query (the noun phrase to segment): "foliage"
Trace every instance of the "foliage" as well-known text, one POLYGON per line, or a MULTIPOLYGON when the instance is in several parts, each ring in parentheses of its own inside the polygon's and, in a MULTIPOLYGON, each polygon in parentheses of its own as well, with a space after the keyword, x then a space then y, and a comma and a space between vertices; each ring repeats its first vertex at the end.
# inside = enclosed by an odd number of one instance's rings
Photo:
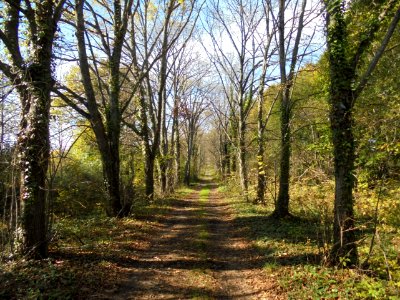
POLYGON ((80 268, 68 266, 62 261, 58 261, 53 259, 49 259, 41 261, 34 261, 21 263, 13 267, 6 268, 0 275, 1 281, 0 297, 3 299, 38 299, 42 298, 53 299, 65 299, 77 297, 80 286, 77 274, 81 273, 80 268), (67 289, 62 288, 66 286, 71 287, 67 289))
POLYGON ((279 283, 287 293, 289 299, 397 299, 399 293, 400 269, 398 262, 398 254, 400 250, 399 227, 399 206, 397 202, 400 190, 397 185, 385 183, 386 188, 384 192, 372 191, 368 189, 359 190, 356 195, 356 216, 358 220, 360 261, 363 262, 368 257, 371 239, 373 234, 376 199, 381 196, 380 203, 376 238, 372 253, 367 266, 348 269, 337 267, 330 267, 324 264, 329 252, 332 221, 333 203, 333 181, 328 181, 317 185, 307 183, 313 182, 305 178, 299 182, 293 182, 291 210, 296 217, 278 221, 268 216, 273 210, 273 204, 261 205, 249 205, 239 200, 225 187, 221 187, 227 194, 236 208, 236 225, 248 229, 248 235, 259 252, 264 258, 266 271, 273 277, 279 279, 279 283))
MULTIPOLYGON (((102 167, 98 152, 93 139, 93 134, 89 131, 85 131, 82 135, 78 134, 78 139, 69 152, 66 158, 63 159, 55 176, 53 185, 53 189, 57 191, 57 196, 53 207, 56 214, 61 213, 64 215, 69 215, 90 214, 95 210, 104 206, 106 197, 104 191, 104 187, 102 175, 102 167)), ((52 163, 57 164, 59 160, 55 159, 52 163)))
POLYGON ((292 162, 294 166, 293 175, 301 177, 305 175, 310 179, 315 171, 314 183, 318 184, 331 176, 333 167, 333 149, 331 139, 332 138, 329 123, 327 96, 328 83, 327 74, 328 65, 324 56, 317 64, 309 64, 303 67, 298 73, 296 79, 296 83, 293 90, 293 97, 295 105, 294 110, 294 116, 292 124, 292 129, 295 136, 293 142, 293 157, 292 162))
POLYGON ((393 70, 400 64, 399 58, 397 54, 396 47, 400 38, 398 32, 394 37, 385 56, 381 60, 371 80, 371 85, 366 88, 365 92, 361 95, 360 100, 357 104, 355 117, 356 121, 355 133, 358 141, 358 155, 359 183, 368 186, 372 188, 378 184, 381 179, 390 178, 398 180, 400 172, 400 139, 397 133, 397 129, 399 125, 400 98, 397 88, 400 84, 399 78, 393 70))

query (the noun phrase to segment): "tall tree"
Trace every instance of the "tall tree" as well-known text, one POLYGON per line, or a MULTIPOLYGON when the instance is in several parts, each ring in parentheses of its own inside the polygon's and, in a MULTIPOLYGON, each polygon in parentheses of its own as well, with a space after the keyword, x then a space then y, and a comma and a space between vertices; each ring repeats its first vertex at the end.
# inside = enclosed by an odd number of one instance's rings
POLYGON ((256 101, 255 93, 256 77, 257 71, 261 65, 262 55, 260 54, 266 34, 259 34, 259 26, 264 19, 264 16, 261 1, 255 0, 232 0, 225 4, 216 1, 210 2, 209 7, 208 19, 204 22, 204 26, 208 33, 213 43, 213 50, 204 48, 208 53, 215 67, 224 90, 224 93, 230 107, 230 111, 236 127, 237 139, 234 144, 237 150, 237 159, 239 167, 240 183, 244 199, 248 200, 249 181, 248 176, 247 147, 246 134, 248 126, 248 119, 250 112, 256 101))
POLYGON ((173 159, 171 169, 172 167, 172 176, 169 181, 169 187, 171 191, 181 182, 181 152, 180 123, 180 118, 179 114, 180 108, 181 98, 184 92, 183 90, 186 84, 187 77, 183 75, 185 75, 186 67, 189 63, 186 57, 186 52, 184 47, 181 51, 177 51, 173 58, 173 63, 171 69, 171 75, 172 79, 171 86, 173 96, 172 113, 171 145, 170 155, 173 159))
POLYGON ((232 145, 235 139, 234 121, 232 119, 230 111, 231 109, 227 100, 226 95, 221 89, 217 87, 214 91, 211 98, 216 100, 210 102, 212 105, 212 109, 214 117, 214 126, 217 130, 219 145, 215 152, 216 157, 218 157, 220 173, 223 179, 227 179, 231 176, 231 171, 235 173, 234 164, 235 161, 234 148, 232 145))
POLYGON ((122 97, 121 84, 126 80, 129 70, 121 74, 121 60, 125 38, 133 6, 133 0, 124 0, 123 7, 120 0, 116 0, 102 7, 106 11, 111 14, 111 21, 94 9, 89 1, 83 0, 75 0, 75 24, 77 41, 78 59, 84 93, 84 97, 67 87, 59 86, 56 92, 63 100, 90 122, 93 131, 95 135, 103 166, 103 173, 105 185, 108 195, 108 206, 107 213, 112 216, 122 217, 128 214, 130 207, 129 202, 121 198, 120 187, 120 143, 121 121, 123 111, 121 107, 122 97), (106 57, 103 59, 97 59, 100 53, 106 57), (104 75, 105 71, 109 74, 104 75))
POLYGON ((353 133, 353 109, 355 102, 365 87, 380 58, 381 58, 400 19, 400 7, 397 1, 391 0, 378 4, 372 17, 368 26, 361 30, 359 42, 349 41, 350 33, 349 27, 350 21, 346 16, 349 12, 344 1, 326 0, 326 21, 330 78, 329 98, 330 106, 330 119, 334 151, 335 177, 335 191, 333 245, 330 258, 332 264, 336 264, 344 261, 349 265, 354 265, 358 262, 354 214, 354 200, 353 195, 354 181, 355 143, 353 133), (381 39, 373 57, 367 61, 367 52, 378 39, 378 34, 390 14, 394 14, 381 39))
POLYGON ((193 47, 186 46, 182 47, 178 45, 173 50, 170 69, 170 84, 171 88, 170 97, 173 98, 173 103, 171 104, 172 124, 170 139, 170 148, 168 158, 169 172, 171 176, 169 176, 168 185, 169 190, 172 191, 177 184, 181 183, 181 152, 180 154, 183 145, 181 139, 181 130, 184 125, 184 116, 186 116, 191 104, 188 98, 192 97, 190 91, 194 91, 197 86, 200 90, 200 81, 208 74, 201 67, 202 62, 196 63, 195 57, 200 54, 195 52, 194 51, 193 47))
POLYGON ((66 0, 50 1, 9 0, 3 1, 2 20, 0 31, 0 40, 8 53, 9 61, 0 60, 0 69, 14 85, 20 97, 22 112, 18 142, 19 160, 21 172, 21 179, 20 202, 21 210, 19 219, 21 246, 20 252, 32 258, 42 258, 47 256, 47 239, 45 209, 46 203, 46 179, 50 154, 49 127, 50 106, 51 100, 50 93, 55 81, 52 75, 53 49, 57 31, 57 28, 66 0))
POLYGON ((145 171, 146 194, 149 198, 153 197, 155 188, 154 169, 157 157, 160 157, 161 185, 162 192, 166 191, 166 174, 168 147, 166 124, 167 96, 167 81, 170 71, 170 67, 168 63, 171 58, 171 50, 175 45, 177 49, 183 47, 190 37, 198 16, 195 9, 197 5, 197 1, 193 1, 188 5, 184 5, 180 2, 175 0, 162 1, 155 11, 152 1, 145 1, 139 8, 136 22, 133 22, 131 32, 132 42, 129 50, 132 59, 135 72, 134 76, 139 83, 139 98, 140 103, 139 124, 135 124, 127 120, 126 124, 142 138, 143 144, 145 171), (183 42, 178 40, 183 37, 183 42), (189 30, 189 34, 184 33, 189 30))
POLYGON ((181 98, 180 109, 180 117, 182 118, 183 130, 186 142, 186 160, 184 172, 184 184, 189 185, 193 173, 192 170, 193 158, 196 146, 196 142, 201 124, 205 121, 204 115, 207 105, 207 97, 210 87, 205 80, 209 69, 206 64, 200 65, 200 62, 197 67, 193 71, 192 78, 188 79, 181 98))
POLYGON ((270 1, 265 1, 263 5, 265 16, 265 30, 267 34, 267 38, 264 45, 263 54, 262 70, 260 75, 259 84, 257 95, 258 108, 257 119, 257 185, 257 194, 255 202, 263 203, 265 202, 266 178, 264 161, 265 149, 265 130, 269 119, 272 113, 272 110, 277 99, 277 97, 273 100, 266 116, 264 115, 265 95, 264 95, 267 77, 267 73, 269 68, 272 64, 270 60, 275 50, 271 49, 273 38, 277 28, 271 24, 271 20, 272 6, 270 1))
POLYGON ((310 23, 317 15, 315 12, 318 7, 317 5, 311 6, 306 15, 307 0, 290 2, 292 1, 279 0, 279 7, 278 16, 275 20, 278 30, 278 45, 281 87, 280 98, 281 130, 280 178, 279 176, 279 191, 275 209, 273 216, 280 218, 290 215, 289 210, 289 194, 290 172, 291 140, 291 123, 293 112, 292 89, 295 83, 296 73, 298 68, 307 52, 310 51, 309 46, 314 35, 307 39, 305 44, 301 44, 304 30, 305 24, 310 23), (295 3, 291 9, 292 13, 289 19, 286 18, 289 5, 295 3), (291 24, 288 31, 287 23, 291 24))

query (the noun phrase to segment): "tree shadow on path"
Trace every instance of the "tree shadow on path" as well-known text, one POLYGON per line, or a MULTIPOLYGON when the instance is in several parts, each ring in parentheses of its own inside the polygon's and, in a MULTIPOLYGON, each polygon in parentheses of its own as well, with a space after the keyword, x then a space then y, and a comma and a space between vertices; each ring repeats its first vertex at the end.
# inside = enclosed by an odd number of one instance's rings
MULTIPOLYGON (((271 218, 258 216, 241 218, 235 218, 231 204, 217 191, 218 185, 208 181, 198 183, 193 192, 182 199, 169 199, 168 208, 162 216, 150 216, 149 221, 156 222, 157 226, 149 241, 149 247, 141 248, 129 247, 130 255, 115 255, 116 251, 109 253, 88 252, 75 253, 74 259, 89 261, 101 261, 105 264, 111 264, 120 271, 119 283, 116 289, 91 297, 105 299, 269 299, 284 299, 282 291, 276 281, 268 276, 263 269, 266 263, 272 262, 284 265, 301 263, 307 258, 298 256, 288 256, 283 259, 276 259, 277 250, 273 245, 256 249, 249 239, 265 238, 275 240, 292 238, 293 242, 304 243, 301 233, 297 239, 295 234, 289 234, 282 229, 291 228, 292 223, 281 225, 271 218), (199 197, 199 190, 211 190, 207 198, 199 197), (256 231, 250 235, 253 229, 260 229, 260 233, 256 231)), ((298 224, 296 226, 302 228, 306 224, 298 224)))

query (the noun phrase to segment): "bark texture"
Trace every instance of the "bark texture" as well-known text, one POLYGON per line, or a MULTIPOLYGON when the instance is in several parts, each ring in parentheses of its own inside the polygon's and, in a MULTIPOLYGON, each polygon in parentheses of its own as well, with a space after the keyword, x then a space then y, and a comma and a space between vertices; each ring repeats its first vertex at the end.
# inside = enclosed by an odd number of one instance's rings
POLYGON ((19 252, 29 258, 39 259, 47 256, 46 192, 46 184, 47 172, 50 154, 49 127, 51 97, 50 92, 55 83, 52 74, 52 54, 57 27, 65 1, 45 1, 36 3, 33 7, 31 1, 26 1, 26 7, 23 11, 21 1, 17 0, 13 5, 5 4, 6 14, 10 16, 5 22, 4 31, 0 29, 0 38, 10 55, 10 65, 0 60, 0 69, 15 85, 20 97, 22 112, 18 142, 18 149, 21 174, 19 230, 17 238, 20 245, 19 252), (29 33, 27 40, 31 47, 31 51, 25 60, 21 54, 20 40, 24 33, 21 24, 22 20, 26 20, 28 24, 26 29, 29 33))

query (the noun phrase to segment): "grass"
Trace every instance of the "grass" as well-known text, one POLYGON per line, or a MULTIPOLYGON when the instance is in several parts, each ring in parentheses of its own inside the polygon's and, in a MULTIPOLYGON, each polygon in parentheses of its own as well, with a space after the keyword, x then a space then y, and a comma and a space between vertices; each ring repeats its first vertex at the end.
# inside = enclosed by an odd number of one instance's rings
MULTIPOLYGON (((289 299, 400 299, 400 203, 400 188, 395 185, 387 185, 382 191, 359 189, 356 194, 356 211, 360 235, 359 250, 361 262, 365 261, 369 251, 376 205, 379 201, 377 234, 368 268, 347 269, 338 267, 334 268, 324 265, 324 259, 330 246, 329 238, 331 233, 333 192, 332 183, 328 182, 319 187, 296 184, 292 186, 291 212, 299 218, 277 221, 268 217, 274 207, 271 200, 264 206, 245 203, 234 194, 230 198, 236 210, 236 226, 245 229, 258 251, 264 258, 264 271, 278 279, 289 299)), ((150 203, 145 199, 138 199, 134 204, 132 217, 121 220, 107 217, 100 213, 78 218, 56 218, 53 235, 50 244, 50 258, 39 261, 26 261, 22 259, 15 261, 5 262, 0 265, 0 299, 81 299, 105 290, 112 290, 127 275, 123 272, 137 259, 131 256, 131 250, 145 251, 149 245, 149 240, 158 224, 159 219, 171 212, 173 198, 157 199, 150 203)), ((200 259, 205 261, 204 265, 192 271, 192 280, 200 285, 205 284, 212 285, 212 275, 207 263, 207 246, 209 235, 204 207, 208 200, 210 188, 204 185, 199 192, 199 209, 195 211, 199 219, 203 220, 194 236, 194 246, 200 259)), ((193 292, 193 299, 208 299, 207 290, 199 289, 193 292)), ((201 185, 194 189, 184 188, 178 191, 178 198, 182 198, 197 191, 201 185)), ((220 186, 217 191, 228 194, 231 188, 220 186)))
MULTIPOLYGON (((297 218, 278 221, 269 217, 273 208, 273 203, 269 202, 266 206, 245 203, 233 194, 232 201, 236 210, 236 225, 247 229, 249 237, 265 260, 265 271, 276 277, 287 294, 288 299, 400 299, 400 252, 399 223, 399 206, 398 201, 400 189, 393 186, 387 189, 385 194, 380 193, 381 208, 379 210, 377 233, 372 254, 369 260, 368 268, 347 269, 340 267, 329 267, 324 263, 330 247, 330 242, 332 218, 333 184, 329 182, 321 186, 307 186, 296 184, 292 185, 291 204, 291 211, 297 218)), ((356 212, 360 234, 359 249, 360 262, 364 262, 368 255, 372 232, 375 206, 378 196, 377 191, 359 190, 356 195, 356 212)), ((231 188, 220 188, 221 191, 227 191, 231 188)))
MULTIPOLYGON (((201 221, 196 235, 196 239, 194 239, 194 245, 193 245, 197 252, 199 259, 203 261, 200 268, 198 268, 191 270, 191 273, 194 281, 198 282, 207 283, 209 287, 213 280, 212 273, 207 262, 208 255, 207 250, 209 239, 210 234, 209 234, 207 221, 204 219, 206 212, 204 206, 207 204, 210 192, 210 188, 204 185, 199 192, 199 200, 200 208, 196 212, 197 216, 201 221)), ((203 290, 199 290, 191 295, 191 299, 211 299, 208 294, 209 291, 203 290)))

